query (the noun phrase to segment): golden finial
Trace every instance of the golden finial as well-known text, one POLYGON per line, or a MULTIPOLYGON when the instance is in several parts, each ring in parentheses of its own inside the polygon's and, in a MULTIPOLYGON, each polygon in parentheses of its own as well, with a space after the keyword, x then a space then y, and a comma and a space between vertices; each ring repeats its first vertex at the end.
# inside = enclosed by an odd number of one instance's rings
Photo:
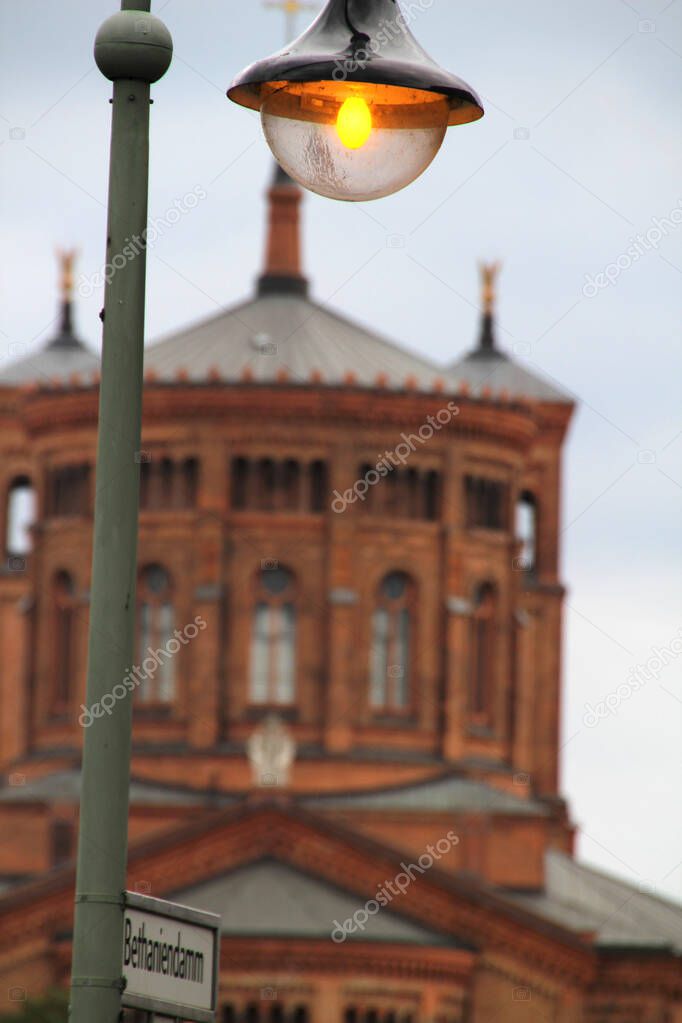
POLYGON ((481 263, 480 267, 482 282, 482 302, 483 312, 487 315, 491 315, 494 311, 496 299, 496 281, 502 267, 502 263, 498 261, 491 263, 481 263))
POLYGON ((59 262, 60 272, 60 291, 63 302, 69 302, 72 297, 74 285, 74 274, 73 270, 77 253, 76 249, 68 250, 57 249, 57 257, 59 262))

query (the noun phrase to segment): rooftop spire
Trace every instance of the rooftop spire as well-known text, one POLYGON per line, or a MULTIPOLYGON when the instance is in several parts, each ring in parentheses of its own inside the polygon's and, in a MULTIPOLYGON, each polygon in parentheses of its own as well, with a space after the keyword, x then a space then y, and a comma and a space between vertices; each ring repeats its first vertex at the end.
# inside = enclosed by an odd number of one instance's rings
POLYGON ((76 250, 67 250, 57 249, 57 255, 59 266, 60 307, 60 321, 59 332, 47 347, 81 347, 81 343, 75 336, 73 332, 72 311, 73 301, 74 275, 73 270, 77 253, 76 250))
POLYGON ((269 204, 264 272, 258 280, 258 294, 290 293, 303 295, 307 293, 308 283, 301 271, 300 216, 301 190, 277 163, 268 196, 269 204))
POLYGON ((478 349, 479 353, 491 353, 495 351, 495 318, 496 296, 496 282, 500 272, 502 263, 498 262, 492 263, 481 263, 480 267, 482 287, 481 305, 482 311, 481 330, 478 349))

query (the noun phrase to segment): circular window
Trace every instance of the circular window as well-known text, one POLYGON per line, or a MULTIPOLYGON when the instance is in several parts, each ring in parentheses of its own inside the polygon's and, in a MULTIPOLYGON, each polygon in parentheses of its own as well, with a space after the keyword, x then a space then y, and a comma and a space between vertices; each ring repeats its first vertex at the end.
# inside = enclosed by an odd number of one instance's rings
POLYGON ((157 594, 163 592, 169 585, 169 577, 165 570, 160 566, 156 565, 151 565, 145 571, 143 577, 146 587, 153 593, 157 594))
POLYGON ((293 582, 293 577, 291 572, 286 569, 278 567, 264 569, 261 575, 261 580, 264 587, 268 592, 274 595, 278 595, 284 592, 293 582))
POLYGON ((382 584, 382 594, 387 598, 393 600, 401 599, 405 595, 408 584, 407 576, 403 573, 397 572, 389 575, 385 578, 382 584))

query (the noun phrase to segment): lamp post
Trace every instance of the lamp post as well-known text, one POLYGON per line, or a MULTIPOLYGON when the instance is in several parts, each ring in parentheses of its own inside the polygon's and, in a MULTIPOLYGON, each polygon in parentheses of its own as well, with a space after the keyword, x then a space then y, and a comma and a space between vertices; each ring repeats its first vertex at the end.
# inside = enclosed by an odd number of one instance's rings
POLYGON ((123 895, 126 885, 127 831, 131 733, 131 695, 122 683, 133 663, 140 449, 146 255, 144 250, 135 258, 125 259, 125 248, 132 238, 144 238, 147 224, 150 84, 163 76, 171 61, 172 40, 164 24, 150 14, 150 0, 122 0, 121 10, 102 25, 95 42, 95 58, 102 73, 113 82, 112 120, 106 262, 115 269, 105 291, 87 681, 85 726, 75 906, 70 1013, 71 1023, 118 1023, 122 985, 123 895))
MULTIPOLYGON (((86 702, 79 840, 76 885, 70 1016, 72 1023, 119 1023, 122 985, 123 895, 126 885, 127 831, 133 697, 124 682, 133 664, 138 520, 146 252, 129 257, 131 239, 146 237, 150 87, 170 66, 173 41, 162 22, 150 14, 151 0, 122 0, 121 11, 104 22, 95 39, 95 59, 100 70, 113 84, 113 99, 106 262, 114 268, 105 291, 86 702)), ((227 95, 239 104, 260 110, 266 139, 283 168, 309 189, 334 198, 358 200, 384 196, 405 186, 426 168, 439 149, 448 126, 476 120, 483 115, 482 105, 471 88, 432 61, 411 35, 395 0, 330 0, 308 31, 278 54, 249 67, 236 78, 227 95)))

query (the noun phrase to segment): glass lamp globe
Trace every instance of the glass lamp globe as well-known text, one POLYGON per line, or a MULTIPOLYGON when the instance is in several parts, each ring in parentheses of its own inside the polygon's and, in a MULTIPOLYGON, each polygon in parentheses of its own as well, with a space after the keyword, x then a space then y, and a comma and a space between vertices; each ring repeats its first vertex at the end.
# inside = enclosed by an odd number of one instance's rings
POLYGON ((473 121, 484 115, 480 100, 467 84, 442 69, 424 52, 409 31, 396 0, 330 0, 308 31, 278 54, 250 66, 234 81, 227 95, 236 102, 260 111, 264 135, 275 157, 289 175, 311 191, 339 200, 362 201, 388 196, 414 181, 430 165, 442 143, 448 126, 473 121))

